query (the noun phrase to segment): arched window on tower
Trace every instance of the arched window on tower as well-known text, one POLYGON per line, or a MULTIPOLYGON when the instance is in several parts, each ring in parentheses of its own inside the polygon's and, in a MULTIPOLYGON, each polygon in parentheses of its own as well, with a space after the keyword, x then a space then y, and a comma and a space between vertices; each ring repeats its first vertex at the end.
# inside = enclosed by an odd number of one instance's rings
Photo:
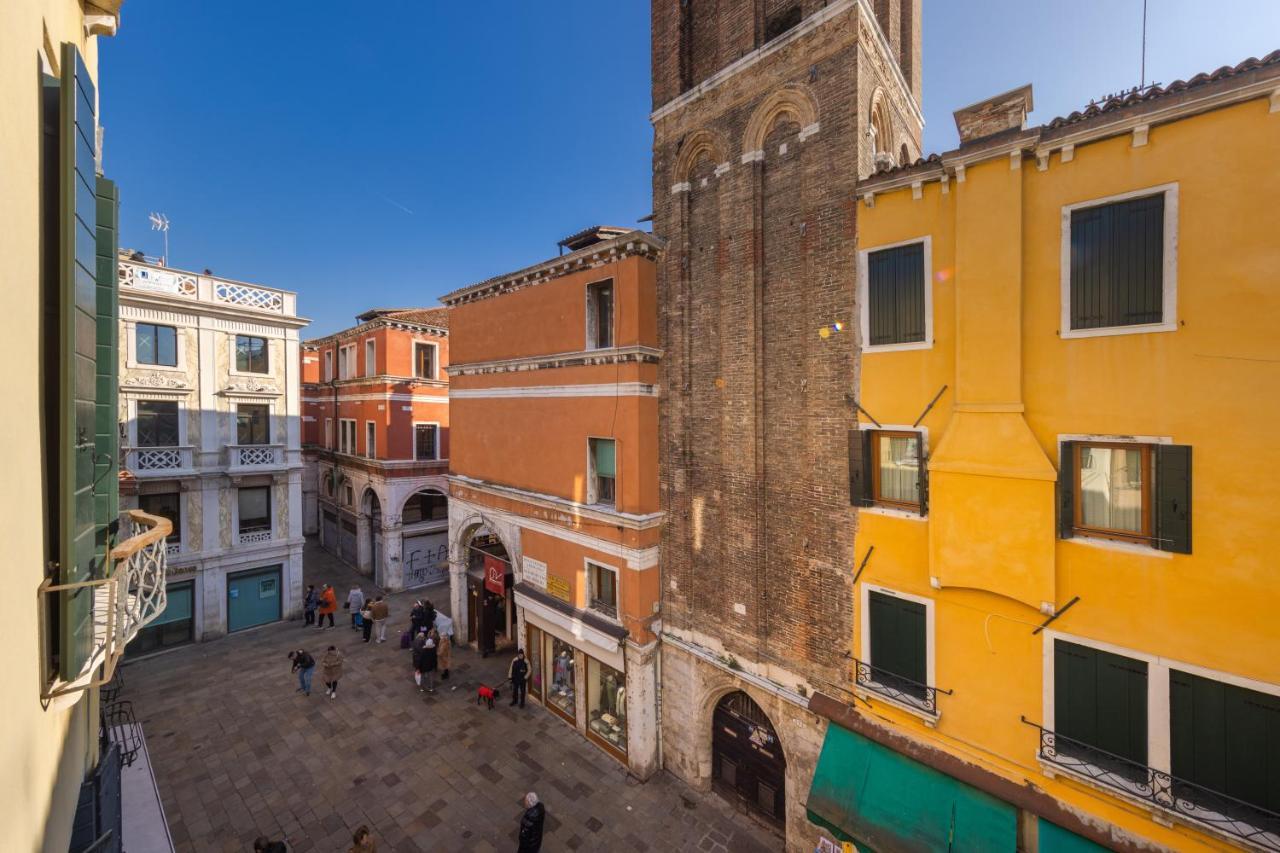
POLYGON ((873 96, 869 119, 868 136, 872 173, 893 167, 896 162, 892 144, 892 124, 889 118, 881 92, 877 91, 873 96))
POLYGON ((902 166, 906 166, 910 164, 910 153, 905 142, 901 146, 898 165, 902 166))

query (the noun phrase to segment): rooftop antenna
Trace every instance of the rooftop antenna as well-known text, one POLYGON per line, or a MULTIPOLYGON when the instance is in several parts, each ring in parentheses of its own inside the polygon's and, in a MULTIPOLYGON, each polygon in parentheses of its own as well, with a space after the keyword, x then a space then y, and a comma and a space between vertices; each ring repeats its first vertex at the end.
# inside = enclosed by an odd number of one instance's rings
POLYGON ((1148 0, 1143 0, 1142 42, 1141 61, 1140 83, 1139 90, 1145 89, 1145 63, 1146 45, 1147 23, 1147 12, 1148 0))
POLYGON ((153 212, 149 214, 149 219, 151 226, 151 230, 163 232, 164 242, 164 255, 162 259, 161 266, 167 266, 169 252, 168 241, 168 234, 170 227, 170 222, 165 214, 153 212))

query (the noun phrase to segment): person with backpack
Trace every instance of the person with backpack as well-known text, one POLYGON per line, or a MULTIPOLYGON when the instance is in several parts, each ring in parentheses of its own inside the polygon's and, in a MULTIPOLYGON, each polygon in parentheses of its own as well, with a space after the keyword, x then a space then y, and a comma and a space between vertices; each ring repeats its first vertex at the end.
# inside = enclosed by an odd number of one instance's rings
POLYGON ((299 684, 297 692, 303 692, 305 696, 310 696, 312 677, 316 663, 313 657, 305 650, 300 649, 289 652, 288 657, 292 663, 292 672, 297 673, 299 684))

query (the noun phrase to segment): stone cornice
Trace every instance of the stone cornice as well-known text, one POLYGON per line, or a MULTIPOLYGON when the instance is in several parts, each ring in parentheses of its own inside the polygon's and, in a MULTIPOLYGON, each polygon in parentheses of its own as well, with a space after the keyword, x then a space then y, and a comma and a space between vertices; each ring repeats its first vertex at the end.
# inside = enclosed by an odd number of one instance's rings
POLYGON ((513 487, 505 486, 457 474, 449 474, 449 482, 476 492, 522 502, 560 513, 568 513, 577 518, 585 519, 631 530, 646 530, 660 526, 665 514, 661 511, 642 515, 612 511, 606 508, 584 504, 555 496, 537 493, 513 487))
POLYGON ((477 362, 451 364, 444 368, 451 377, 482 375, 584 366, 611 365, 632 363, 643 364, 657 364, 661 357, 661 351, 655 348, 637 345, 605 349, 579 351, 477 362))
POLYGON ((361 337, 379 328, 389 328, 412 332, 420 332, 439 337, 448 337, 449 329, 427 324, 421 324, 403 320, 377 319, 322 337, 309 339, 301 343, 304 348, 317 350, 329 344, 361 337))

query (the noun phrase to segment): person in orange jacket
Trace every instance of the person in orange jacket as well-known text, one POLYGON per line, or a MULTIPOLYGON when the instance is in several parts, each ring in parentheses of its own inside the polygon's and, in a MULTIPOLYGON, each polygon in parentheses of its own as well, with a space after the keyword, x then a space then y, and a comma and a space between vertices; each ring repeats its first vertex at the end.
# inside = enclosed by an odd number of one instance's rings
POLYGON ((330 629, 334 627, 334 615, 337 608, 336 593, 330 584, 324 584, 320 597, 318 612, 317 626, 322 630, 324 627, 324 620, 327 615, 330 629))

